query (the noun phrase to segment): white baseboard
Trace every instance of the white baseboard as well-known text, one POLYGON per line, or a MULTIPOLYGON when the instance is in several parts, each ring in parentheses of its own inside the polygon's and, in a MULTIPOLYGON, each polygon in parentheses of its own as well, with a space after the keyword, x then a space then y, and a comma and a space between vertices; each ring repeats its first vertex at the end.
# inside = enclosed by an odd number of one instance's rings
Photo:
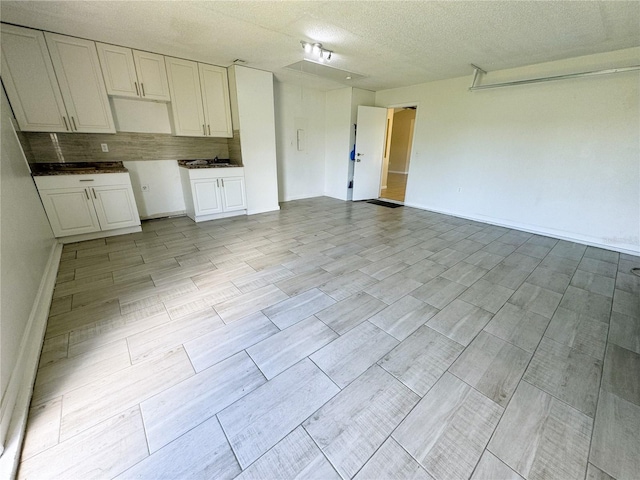
POLYGON ((311 198, 315 198, 323 196, 323 193, 318 193, 314 194, 309 194, 294 196, 287 196, 282 200, 280 201, 285 202, 299 200, 311 198))
POLYGON ((56 242, 52 246, 49 258, 22 337, 17 361, 13 370, 1 405, 0 420, 1 432, 7 432, 3 442, 4 448, 0 457, 0 478, 9 479, 14 477, 18 466, 31 398, 47 322, 49 310, 62 251, 62 244, 56 242))
POLYGON ((63 244, 71 243, 102 238, 140 232, 142 231, 141 226, 132 226, 134 227, 129 227, 111 230, 101 231, 83 234, 67 236, 65 237, 59 237, 58 241, 63 244))
POLYGON ((637 256, 640 255, 640 247, 630 244, 621 245, 604 243, 601 239, 577 233, 570 232, 523 223, 510 221, 481 215, 465 215, 455 212, 426 206, 405 201, 404 205, 406 206, 443 214, 503 227, 515 229, 535 234, 542 235, 604 249, 637 256))
POLYGON ((174 217, 185 216, 186 214, 186 210, 182 210, 173 212, 158 213, 154 214, 142 217, 141 215, 140 219, 143 220, 149 220, 165 218, 174 217))
POLYGON ((263 213, 266 213, 280 210, 280 208, 279 204, 274 207, 261 209, 253 210, 249 210, 247 211, 247 215, 251 215, 263 213))

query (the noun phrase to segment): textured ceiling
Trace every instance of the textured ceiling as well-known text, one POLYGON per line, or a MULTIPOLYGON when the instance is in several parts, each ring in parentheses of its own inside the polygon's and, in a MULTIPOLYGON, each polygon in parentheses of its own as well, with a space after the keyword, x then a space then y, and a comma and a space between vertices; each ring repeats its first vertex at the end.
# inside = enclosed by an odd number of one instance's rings
POLYGON ((326 90, 350 84, 364 89, 378 90, 471 74, 470 62, 490 71, 584 55, 640 46, 640 1, 316 1, 8 1, 2 0, 0 15, 2 21, 225 66, 229 66, 237 58, 245 60, 247 66, 274 72, 279 80, 299 83, 326 90), (331 66, 360 74, 366 78, 341 83, 284 69, 287 65, 303 60, 300 40, 318 41, 334 52, 331 66))

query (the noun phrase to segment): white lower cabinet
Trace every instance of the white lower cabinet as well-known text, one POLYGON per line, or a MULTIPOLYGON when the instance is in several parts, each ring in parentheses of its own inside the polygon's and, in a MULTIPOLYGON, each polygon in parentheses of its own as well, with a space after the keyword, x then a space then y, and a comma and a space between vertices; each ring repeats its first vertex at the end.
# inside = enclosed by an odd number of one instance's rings
POLYGON ((34 178, 52 229, 56 237, 66 237, 74 235, 93 234, 92 239, 107 235, 100 233, 109 231, 108 235, 140 231, 140 221, 128 173, 107 173, 91 175, 75 175, 39 176, 34 178))
POLYGON ((181 167, 180 172, 187 214, 192 219, 197 222, 210 220, 237 215, 246 214, 246 199, 244 181, 244 169, 240 167, 191 169, 181 167))

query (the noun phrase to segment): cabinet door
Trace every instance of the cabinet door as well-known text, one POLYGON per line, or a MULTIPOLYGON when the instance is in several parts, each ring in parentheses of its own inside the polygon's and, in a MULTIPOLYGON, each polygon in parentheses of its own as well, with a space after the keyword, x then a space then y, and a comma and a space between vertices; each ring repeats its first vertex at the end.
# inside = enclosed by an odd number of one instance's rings
POLYGON ((73 131, 85 133, 116 133, 104 82, 94 42, 86 40, 45 32, 45 37, 49 50, 64 102, 71 119, 73 131))
POLYGON ((139 97, 139 88, 137 84, 137 79, 136 72, 132 50, 127 48, 101 43, 96 43, 96 45, 107 93, 111 95, 125 97, 139 97))
POLYGON ((240 177, 226 177, 221 179, 222 189, 222 195, 224 211, 242 210, 247 208, 246 205, 244 178, 240 177))
POLYGON ((207 127, 207 135, 215 137, 232 137, 232 131, 229 90, 227 72, 226 68, 203 64, 199 64, 200 83, 201 85, 205 120, 207 127))
POLYGON ((174 129, 177 136, 194 136, 199 137, 206 136, 200 84, 197 63, 171 57, 165 57, 166 66, 169 85, 174 129))
POLYGON ((74 187, 76 188, 70 188, 51 190, 41 190, 40 195, 51 226, 56 237, 95 232, 100 230, 100 226, 89 192, 88 188, 74 187))
POLYGON ((162 55, 133 50, 133 54, 142 98, 161 101, 170 101, 170 96, 168 83, 164 59, 162 55))
POLYGON ((90 189, 101 230, 108 230, 140 225, 140 221, 131 187, 127 185, 92 187, 90 189))
POLYGON ((192 180, 191 184, 194 200, 194 207, 196 216, 220 213, 223 211, 223 207, 219 185, 220 179, 202 179, 200 180, 192 180))
POLYGON ((69 121, 47 48, 43 33, 39 31, 2 24, 0 45, 2 54, 1 75, 9 99, 19 125, 22 131, 62 132, 69 131, 69 121))

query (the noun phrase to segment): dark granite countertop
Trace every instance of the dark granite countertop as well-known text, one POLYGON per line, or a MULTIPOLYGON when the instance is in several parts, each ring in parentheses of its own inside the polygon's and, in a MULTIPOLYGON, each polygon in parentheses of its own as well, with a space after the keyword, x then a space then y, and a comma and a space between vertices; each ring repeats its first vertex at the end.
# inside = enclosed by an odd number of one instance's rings
POLYGON ((124 167, 122 162, 85 162, 81 163, 42 163, 30 164, 31 171, 33 176, 66 175, 95 174, 112 173, 125 173, 129 171, 124 167))
POLYGON ((221 160, 216 158, 214 159, 207 159, 185 160, 178 160, 178 165, 183 168, 190 169, 213 168, 230 168, 243 167, 240 165, 230 164, 228 160, 221 160))

